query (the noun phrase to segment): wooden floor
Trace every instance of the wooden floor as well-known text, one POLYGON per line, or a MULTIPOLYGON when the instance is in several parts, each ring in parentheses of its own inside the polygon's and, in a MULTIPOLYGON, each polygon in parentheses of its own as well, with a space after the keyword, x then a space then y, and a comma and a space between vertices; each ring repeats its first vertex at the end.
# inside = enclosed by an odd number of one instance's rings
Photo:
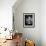
POLYGON ((0 46, 16 46, 15 41, 15 39, 11 40, 6 40, 6 42, 2 43, 0 46))

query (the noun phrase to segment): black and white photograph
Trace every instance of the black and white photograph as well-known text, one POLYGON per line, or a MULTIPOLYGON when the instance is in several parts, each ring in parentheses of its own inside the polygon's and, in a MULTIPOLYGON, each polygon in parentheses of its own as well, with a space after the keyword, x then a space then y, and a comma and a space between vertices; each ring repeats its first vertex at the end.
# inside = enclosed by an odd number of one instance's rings
POLYGON ((31 28, 35 27, 35 13, 24 13, 23 16, 24 14, 23 21, 23 26, 26 27, 31 27, 31 28))

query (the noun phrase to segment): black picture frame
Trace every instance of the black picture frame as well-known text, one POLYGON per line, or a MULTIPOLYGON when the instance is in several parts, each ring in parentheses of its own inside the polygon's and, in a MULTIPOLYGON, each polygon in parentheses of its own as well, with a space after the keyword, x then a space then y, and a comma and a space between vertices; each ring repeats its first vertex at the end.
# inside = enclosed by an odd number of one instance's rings
POLYGON ((23 27, 30 28, 34 28, 35 26, 35 13, 23 13, 23 27))

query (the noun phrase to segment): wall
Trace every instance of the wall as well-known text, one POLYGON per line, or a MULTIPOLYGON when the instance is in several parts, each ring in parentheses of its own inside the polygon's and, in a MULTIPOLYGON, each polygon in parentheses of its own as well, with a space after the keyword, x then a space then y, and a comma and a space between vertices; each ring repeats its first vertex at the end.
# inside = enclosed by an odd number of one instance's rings
POLYGON ((23 36, 25 40, 27 38, 27 39, 30 39, 35 41, 36 46, 41 46, 41 29, 40 29, 40 14, 42 13, 40 11, 41 11, 41 4, 40 4, 41 2, 40 0, 23 0, 21 3, 19 3, 19 5, 17 5, 17 2, 16 5, 13 6, 14 20, 16 21, 14 23, 15 24, 15 30, 18 30, 18 32, 22 32, 23 33, 23 36), (23 13, 35 13, 35 28, 25 28, 23 27, 23 13), (16 5, 17 5, 17 6, 16 5))
POLYGON ((40 22, 41 20, 40 25, 41 32, 41 36, 42 40, 41 38, 42 42, 42 46, 46 46, 46 0, 42 0, 41 3, 41 11, 40 22))
POLYGON ((15 0, 0 0, 0 27, 6 27, 10 29, 12 29, 12 8, 13 4, 17 1, 15 0))

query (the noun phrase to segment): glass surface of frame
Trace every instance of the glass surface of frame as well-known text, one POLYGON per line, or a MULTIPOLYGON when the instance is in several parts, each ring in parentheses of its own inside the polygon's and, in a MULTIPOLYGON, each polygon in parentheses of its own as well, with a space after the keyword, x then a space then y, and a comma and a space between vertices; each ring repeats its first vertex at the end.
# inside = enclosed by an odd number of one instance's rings
POLYGON ((24 13, 23 16, 23 26, 26 27, 34 28, 35 26, 35 13, 24 13))

